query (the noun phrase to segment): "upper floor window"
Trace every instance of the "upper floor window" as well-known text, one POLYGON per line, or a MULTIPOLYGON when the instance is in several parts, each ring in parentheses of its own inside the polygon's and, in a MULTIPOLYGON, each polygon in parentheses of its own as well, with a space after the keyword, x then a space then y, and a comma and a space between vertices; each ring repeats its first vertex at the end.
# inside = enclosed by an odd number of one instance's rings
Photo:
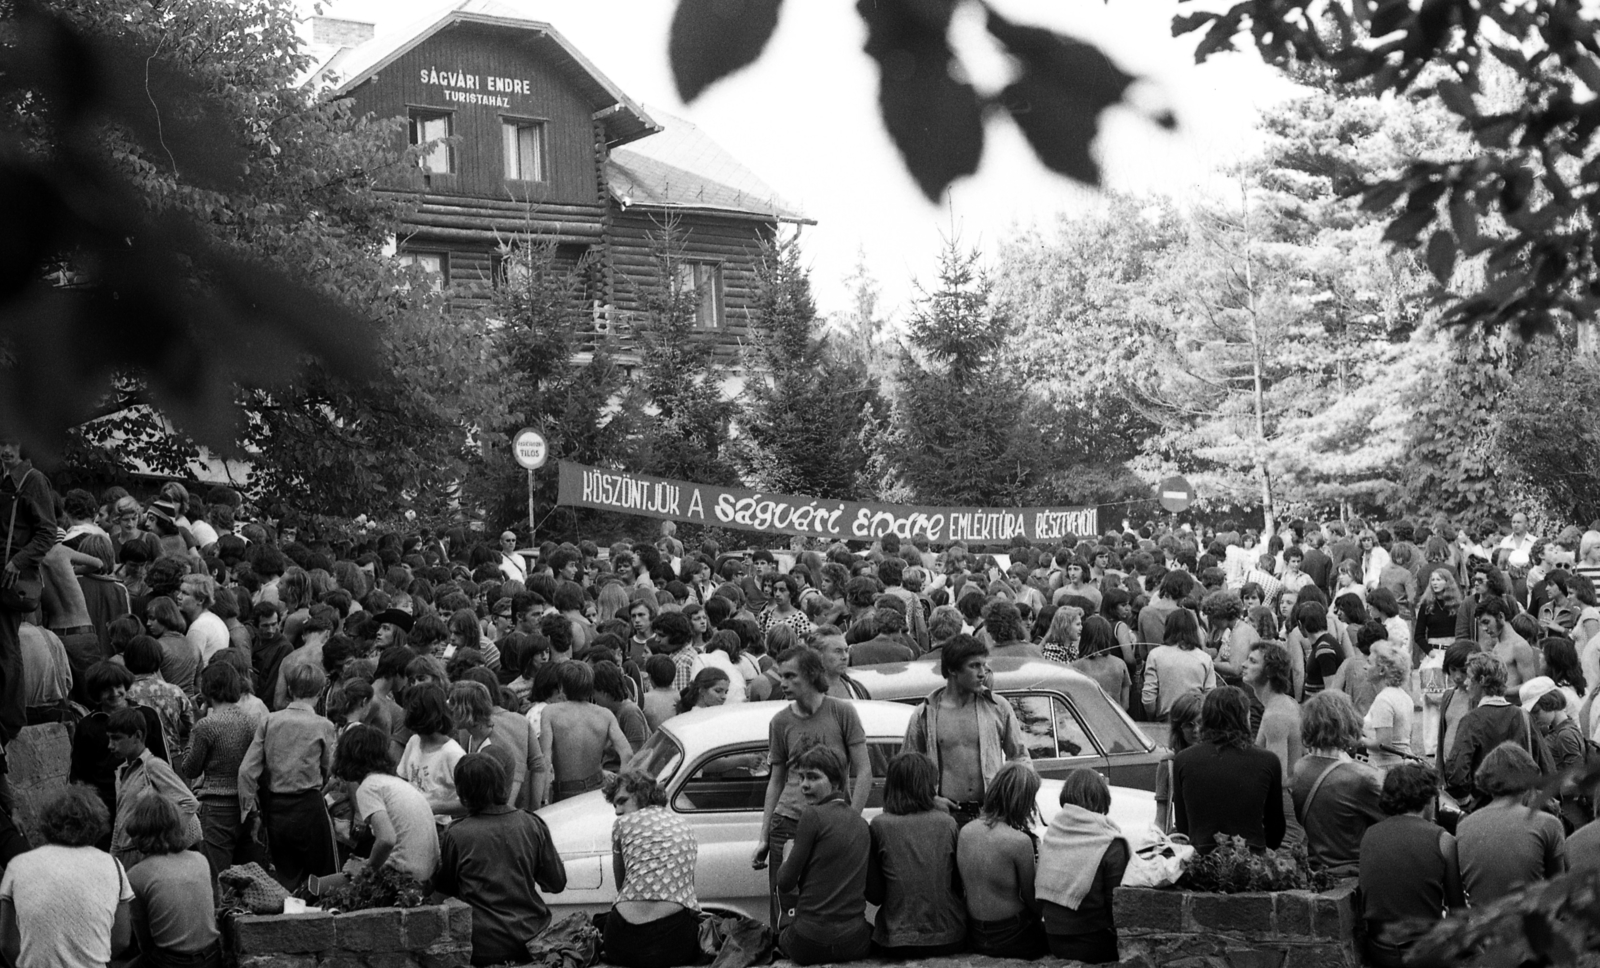
POLYGON ((505 178, 514 180, 545 181, 544 147, 545 123, 536 121, 505 119, 502 125, 505 178))
POLYGON ((414 145, 425 145, 433 143, 419 160, 419 166, 425 171, 432 174, 446 174, 454 171, 454 160, 451 146, 438 140, 452 136, 452 113, 434 110, 414 109, 409 112, 409 144, 414 145))
POLYGON ((449 270, 447 253, 438 251, 423 251, 411 250, 398 253, 398 259, 402 264, 420 266, 428 276, 433 290, 438 293, 448 281, 449 270))
POLYGON ((704 328, 721 328, 724 318, 723 277, 721 264, 716 262, 686 261, 679 265, 680 283, 685 290, 694 294, 696 310, 696 326, 704 328))

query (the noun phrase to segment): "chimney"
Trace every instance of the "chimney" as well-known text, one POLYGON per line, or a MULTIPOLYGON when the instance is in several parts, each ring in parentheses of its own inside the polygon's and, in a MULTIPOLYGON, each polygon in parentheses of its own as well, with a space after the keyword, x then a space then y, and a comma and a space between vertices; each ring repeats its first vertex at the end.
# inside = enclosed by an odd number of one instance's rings
POLYGON ((343 48, 354 47, 372 39, 375 33, 375 25, 370 23, 324 16, 312 16, 312 44, 343 48))

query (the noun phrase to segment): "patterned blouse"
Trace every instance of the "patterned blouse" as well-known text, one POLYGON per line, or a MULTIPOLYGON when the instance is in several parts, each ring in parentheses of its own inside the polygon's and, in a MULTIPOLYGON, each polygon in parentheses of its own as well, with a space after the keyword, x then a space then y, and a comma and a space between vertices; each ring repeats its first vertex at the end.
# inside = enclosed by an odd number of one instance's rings
POLYGON ((625 882, 619 890, 616 901, 666 901, 675 902, 690 910, 699 910, 693 881, 698 849, 696 838, 688 825, 664 807, 653 805, 619 817, 615 820, 612 836, 613 851, 620 853, 623 860, 625 882))

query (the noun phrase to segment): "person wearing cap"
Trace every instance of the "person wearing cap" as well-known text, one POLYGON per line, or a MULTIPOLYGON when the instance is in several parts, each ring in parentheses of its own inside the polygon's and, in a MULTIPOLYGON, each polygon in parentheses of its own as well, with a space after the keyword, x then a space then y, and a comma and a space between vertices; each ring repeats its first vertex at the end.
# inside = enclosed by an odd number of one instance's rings
MULTIPOLYGON (((1548 676, 1539 676, 1520 685, 1519 697, 1522 707, 1531 717, 1543 739, 1556 771, 1561 772, 1584 765, 1587 743, 1573 714, 1572 698, 1548 676)), ((1589 812, 1579 795, 1578 786, 1570 779, 1563 787, 1560 796, 1561 813, 1573 829, 1588 822, 1589 812)))
POLYGON ((500 571, 507 579, 526 583, 528 575, 526 563, 522 556, 516 553, 517 537, 515 531, 507 530, 499 536, 501 560, 498 567, 500 571))

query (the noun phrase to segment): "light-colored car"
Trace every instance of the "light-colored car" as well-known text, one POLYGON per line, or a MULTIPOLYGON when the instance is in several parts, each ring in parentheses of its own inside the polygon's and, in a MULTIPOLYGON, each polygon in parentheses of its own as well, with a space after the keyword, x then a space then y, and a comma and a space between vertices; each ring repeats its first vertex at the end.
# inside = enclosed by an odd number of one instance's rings
MULTIPOLYGON (((1087 767, 1102 773, 1114 785, 1154 791, 1158 767, 1169 751, 1153 743, 1131 718, 1093 679, 1056 661, 1022 657, 991 657, 989 687, 1012 704, 1036 768, 1042 777, 1060 777, 1068 768, 1087 767)), ((916 705, 936 689, 946 685, 937 662, 923 659, 907 663, 887 663, 852 667, 848 673, 875 699, 916 705)))
MULTIPOLYGON (((751 868, 751 859, 760 831, 768 772, 764 764, 770 720, 785 704, 761 701, 698 710, 669 719, 638 753, 632 764, 654 775, 667 789, 668 808, 692 825, 699 847, 695 889, 703 909, 742 914, 764 921, 768 917, 767 872, 751 868)), ((599 792, 591 792, 540 809, 567 868, 567 889, 546 899, 558 916, 577 911, 592 913, 608 909, 617 895, 610 850, 614 811, 599 792)), ((894 702, 860 701, 853 703, 863 723, 875 776, 866 817, 880 813, 885 765, 900 749, 914 707, 894 702)), ((1127 831, 1140 830, 1155 821, 1154 797, 1148 791, 1113 787, 1111 817, 1127 831)), ((1046 820, 1058 810, 1060 781, 1045 779, 1037 802, 1046 820)))

